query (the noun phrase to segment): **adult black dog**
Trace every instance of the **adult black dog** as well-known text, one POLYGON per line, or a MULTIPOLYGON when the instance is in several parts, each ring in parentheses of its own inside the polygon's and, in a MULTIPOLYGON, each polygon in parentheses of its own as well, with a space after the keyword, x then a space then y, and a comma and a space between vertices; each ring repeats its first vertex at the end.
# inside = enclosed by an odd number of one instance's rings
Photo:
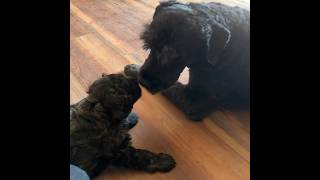
POLYGON ((150 53, 140 70, 139 79, 140 83, 153 93, 161 91, 177 106, 189 116, 192 120, 200 120, 207 115, 214 109, 221 105, 237 105, 237 107, 250 107, 250 14, 247 10, 237 7, 233 7, 217 3, 196 3, 184 4, 174 1, 162 2, 156 9, 153 17, 153 21, 147 26, 141 37, 144 42, 144 49, 150 49, 150 53), (189 82, 186 86, 176 82, 180 74, 186 66, 189 68, 189 82))

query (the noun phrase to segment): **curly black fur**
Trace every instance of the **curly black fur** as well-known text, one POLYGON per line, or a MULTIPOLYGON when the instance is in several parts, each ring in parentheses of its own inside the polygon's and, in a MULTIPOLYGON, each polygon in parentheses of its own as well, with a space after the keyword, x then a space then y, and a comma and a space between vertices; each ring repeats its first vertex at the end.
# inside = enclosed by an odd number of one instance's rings
POLYGON ((109 165, 115 165, 152 172, 157 171, 161 171, 165 172, 171 170, 175 165, 174 159, 169 155, 161 153, 157 154, 146 150, 138 149, 134 148, 131 143, 131 138, 128 132, 136 123, 134 117, 134 124, 131 124, 127 118, 132 109, 133 105, 141 95, 141 91, 136 78, 132 78, 121 74, 111 74, 109 75, 103 75, 103 77, 97 80, 89 87, 88 96, 76 104, 70 106, 70 163, 78 166, 86 171, 91 178, 97 175, 109 165))
POLYGON ((193 120, 200 120, 208 114, 219 105, 237 105, 237 107, 250 107, 250 18, 249 11, 236 7, 232 7, 217 3, 198 3, 182 4, 175 1, 163 2, 157 7, 151 23, 146 28, 141 37, 144 42, 144 49, 150 49, 150 53, 140 70, 139 79, 140 83, 153 93, 161 91, 193 120), (189 82, 186 86, 176 82, 185 67, 189 68, 189 82))

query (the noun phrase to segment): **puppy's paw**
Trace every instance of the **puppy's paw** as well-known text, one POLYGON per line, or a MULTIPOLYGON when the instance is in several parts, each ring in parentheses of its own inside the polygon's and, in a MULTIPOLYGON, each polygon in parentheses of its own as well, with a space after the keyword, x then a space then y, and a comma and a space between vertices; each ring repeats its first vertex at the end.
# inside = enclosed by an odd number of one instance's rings
POLYGON ((154 159, 152 159, 150 164, 146 167, 146 171, 150 172, 154 172, 158 171, 163 172, 167 172, 174 168, 176 164, 176 163, 172 156, 163 153, 159 153, 154 159))
POLYGON ((124 68, 124 74, 127 76, 137 79, 138 77, 139 71, 141 66, 136 64, 129 64, 128 66, 127 64, 124 68))

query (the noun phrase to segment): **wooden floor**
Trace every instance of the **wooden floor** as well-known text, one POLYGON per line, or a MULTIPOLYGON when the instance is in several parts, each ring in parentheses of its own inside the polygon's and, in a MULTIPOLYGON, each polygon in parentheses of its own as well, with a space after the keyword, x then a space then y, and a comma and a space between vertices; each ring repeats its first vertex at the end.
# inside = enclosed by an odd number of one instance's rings
MULTIPOLYGON (((215 113, 201 122, 193 122, 189 120, 175 107, 160 94, 151 95, 144 88, 142 96, 134 106, 134 110, 140 118, 140 123, 131 131, 135 147, 144 148, 157 152, 165 152, 173 155, 177 163, 177 167, 168 173, 156 173, 152 174, 124 169, 108 169, 96 179, 101 180, 149 180, 153 179, 212 180, 250 180, 250 112, 245 112, 238 110, 222 110, 215 113)), ((70 103, 74 103, 86 96, 85 92, 89 84, 99 77, 102 72, 111 73, 121 70, 128 63, 142 63, 148 54, 142 48, 142 43, 138 38, 143 29, 143 25, 151 20, 153 13, 158 1, 154 0, 71 0, 70 18, 71 16, 70 47, 71 52, 70 59, 71 66, 70 73, 71 82, 70 87, 70 103)), ((222 0, 218 2, 249 8, 249 2, 244 0, 222 0)), ((188 75, 185 70, 180 80, 185 82, 188 75)))

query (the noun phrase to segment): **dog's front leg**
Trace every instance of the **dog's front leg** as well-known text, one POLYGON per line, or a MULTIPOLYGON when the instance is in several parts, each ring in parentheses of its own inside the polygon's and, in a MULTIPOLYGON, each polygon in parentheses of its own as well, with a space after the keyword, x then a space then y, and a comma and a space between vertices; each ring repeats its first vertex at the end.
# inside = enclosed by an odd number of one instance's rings
POLYGON ((189 85, 184 85, 178 82, 166 90, 162 91, 163 95, 165 96, 182 111, 187 115, 189 119, 196 121, 202 120, 203 118, 209 114, 212 108, 212 104, 209 105, 210 101, 203 93, 192 90, 189 85))
POLYGON ((133 147, 129 147, 127 148, 122 150, 117 159, 115 159, 114 164, 117 165, 135 169, 142 170, 149 172, 154 172, 158 171, 163 172, 167 172, 171 170, 171 169, 175 167, 175 162, 173 158, 170 155, 162 153, 157 154, 146 150, 141 149, 137 149, 133 147))

